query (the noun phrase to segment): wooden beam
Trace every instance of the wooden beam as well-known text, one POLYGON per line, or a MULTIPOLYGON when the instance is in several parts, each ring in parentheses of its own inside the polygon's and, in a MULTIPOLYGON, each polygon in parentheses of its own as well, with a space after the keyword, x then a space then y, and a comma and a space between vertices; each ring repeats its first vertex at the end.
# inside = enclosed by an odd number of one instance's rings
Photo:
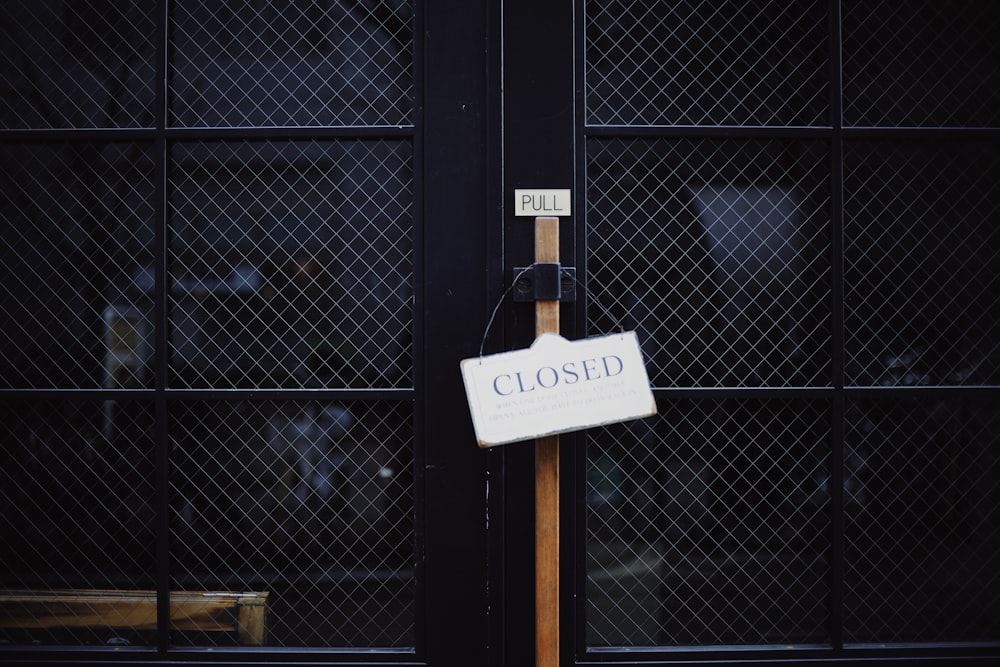
MULTIPOLYGON (((536 560, 535 577, 536 599, 536 667, 559 667, 559 548, 560 517, 559 498, 560 437, 556 435, 536 439, 535 472, 535 508, 536 560)), ((559 262, 559 219, 554 217, 540 217, 535 219, 535 263, 559 262)), ((536 335, 547 333, 560 334, 559 300, 541 300, 536 302, 536 335)))
MULTIPOLYGON (((149 590, 61 589, 46 590, 0 590, 0 627, 25 629, 48 628, 110 628, 154 631, 157 627, 157 593, 149 590)), ((171 591, 169 599, 171 628, 179 631, 236 632, 240 645, 263 645, 266 641, 267 592, 171 591)))

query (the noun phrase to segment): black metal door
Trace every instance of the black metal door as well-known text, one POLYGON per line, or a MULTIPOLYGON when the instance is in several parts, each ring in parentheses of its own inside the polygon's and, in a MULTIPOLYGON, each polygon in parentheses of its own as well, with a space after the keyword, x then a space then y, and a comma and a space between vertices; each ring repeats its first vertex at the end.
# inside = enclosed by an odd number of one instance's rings
POLYGON ((508 301, 491 328, 492 307, 506 297, 513 267, 532 263, 532 227, 511 213, 514 188, 571 188, 574 214, 562 222, 562 261, 578 269, 577 301, 563 308, 563 334, 571 338, 630 328, 641 336, 661 415, 653 420, 563 436, 561 646, 562 664, 922 661, 996 661, 999 632, 998 439, 1000 284, 997 16, 981 3, 616 2, 194 1, 3 2, 0 112, 1 190, 0 465, 0 661, 37 663, 118 662, 530 665, 534 660, 532 449, 516 444, 485 452, 476 449, 458 371, 459 359, 530 344, 534 310, 508 301))
POLYGON ((264 662, 466 665, 487 663, 485 462, 471 437, 458 370, 459 359, 476 354, 486 318, 486 238, 495 214, 487 210, 487 9, 474 3, 192 1, 124 3, 92 2, 4 3, 0 16, 5 51, 0 60, 0 177, 2 184, 0 383, 4 462, 0 468, 0 662, 115 661, 264 662))
MULTIPOLYGON (((514 188, 573 188, 573 216, 562 219, 562 262, 578 268, 577 300, 563 309, 564 336, 577 337, 634 328, 642 343, 660 413, 655 419, 580 433, 563 444, 562 664, 668 664, 887 660, 995 660, 998 643, 997 417, 1000 317, 997 220, 998 126, 996 15, 975 2, 948 7, 842 2, 579 2, 505 2, 503 20, 505 267, 531 264, 531 225, 511 212, 514 188)), ((504 589, 505 665, 532 663, 531 505, 532 451, 509 445, 494 455, 505 498, 490 513, 503 523, 505 571, 490 587, 504 589)), ((507 349, 530 343, 532 309, 516 303, 507 307, 507 349)))

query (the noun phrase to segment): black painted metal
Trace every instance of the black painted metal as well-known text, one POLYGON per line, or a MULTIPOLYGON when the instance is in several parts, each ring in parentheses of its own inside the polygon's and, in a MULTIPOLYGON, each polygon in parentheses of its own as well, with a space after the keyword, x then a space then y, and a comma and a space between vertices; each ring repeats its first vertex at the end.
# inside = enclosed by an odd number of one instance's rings
MULTIPOLYGON (((844 244, 843 233, 843 138, 835 133, 843 131, 842 76, 840 65, 842 58, 841 10, 839 0, 830 3, 829 22, 829 106, 830 124, 834 134, 831 139, 830 161, 831 279, 831 356, 832 386, 842 391, 844 387, 844 339, 843 286, 844 269, 842 260, 844 244)), ((834 397, 831 409, 832 424, 830 461, 831 479, 831 505, 830 641, 833 648, 843 648, 843 633, 844 507, 844 436, 845 402, 842 394, 834 397)))
MULTIPOLYGON (((155 510, 150 584, 158 591, 158 620, 150 646, 111 649, 77 646, 0 646, 4 664, 67 664, 105 660, 110 649, 123 664, 148 664, 163 660, 212 665, 220 660, 244 664, 337 662, 341 664, 446 665, 485 664, 489 658, 484 477, 486 460, 476 447, 457 373, 459 359, 474 355, 486 318, 482 272, 488 235, 500 228, 497 209, 487 210, 486 144, 496 145, 497 131, 487 131, 487 121, 497 112, 489 106, 486 56, 495 52, 484 48, 491 10, 473 3, 413 3, 413 111, 409 123, 255 127, 171 127, 170 42, 177 3, 158 2, 152 12, 152 88, 149 124, 117 128, 58 126, 17 128, 18 119, 0 132, 0 143, 84 145, 90 142, 144 142, 152 154, 150 206, 155 223, 151 242, 155 285, 163 287, 169 279, 172 146, 199 142, 340 141, 400 140, 412 143, 413 201, 412 310, 419 314, 408 327, 413 343, 412 386, 215 387, 208 384, 190 389, 170 384, 170 294, 164 289, 153 290, 151 383, 147 386, 112 390, 96 387, 37 386, 0 389, 5 408, 84 401, 99 405, 101 401, 143 402, 151 406, 152 506, 155 510), (279 401, 350 401, 412 406, 414 538, 414 611, 413 646, 398 648, 339 647, 311 649, 293 646, 228 649, 224 646, 175 648, 168 620, 168 592, 172 587, 175 508, 172 504, 171 412, 180 406, 240 404, 254 407, 279 401), (467 583, 455 586, 458 572, 467 583)), ((11 30, 32 12, 11 4, 11 30)), ((234 30, 251 14, 235 12, 234 30)), ((16 74, 16 63, 5 64, 5 76, 16 74)), ((87 10, 98 10, 100 3, 87 3, 87 10)), ((367 11, 393 11, 388 5, 367 11)))
MULTIPOLYGON (((649 19, 636 26, 647 41, 630 41, 636 51, 616 50, 615 37, 622 37, 627 31, 610 23, 602 24, 601 44, 595 56, 611 58, 605 65, 612 70, 620 66, 627 71, 634 58, 646 66, 637 73, 651 82, 656 73, 662 74, 661 83, 682 94, 676 101, 660 90, 635 84, 629 90, 641 90, 650 97, 623 98, 629 108, 618 113, 609 103, 601 111, 613 120, 588 124, 588 112, 577 112, 578 153, 586 152, 585 139, 607 141, 631 139, 649 140, 649 144, 622 141, 625 146, 650 145, 659 138, 663 147, 677 140, 701 140, 707 145, 726 139, 730 148, 745 140, 818 141, 828 146, 829 230, 829 343, 824 352, 829 354, 830 363, 827 377, 815 387, 734 386, 720 380, 717 385, 657 387, 655 394, 662 410, 680 400, 696 402, 736 399, 763 400, 773 397, 819 401, 830 421, 828 462, 832 489, 829 502, 828 547, 826 555, 829 559, 828 641, 822 646, 781 649, 761 645, 750 649, 733 646, 713 646, 711 641, 695 650, 681 646, 661 647, 646 642, 625 646, 589 646, 586 637, 587 625, 584 619, 588 611, 585 601, 590 586, 586 576, 577 571, 576 640, 577 664, 698 664, 703 661, 721 664, 793 663, 856 664, 861 661, 890 662, 900 660, 931 664, 947 664, 949 660, 987 663, 996 659, 996 643, 974 646, 957 643, 950 646, 930 642, 922 646, 889 645, 877 647, 853 645, 845 632, 845 525, 847 473, 846 425, 851 418, 846 411, 865 395, 899 399, 914 392, 942 398, 962 396, 965 400, 994 401, 996 387, 890 387, 854 386, 845 376, 847 338, 845 334, 845 144, 854 140, 918 142, 976 136, 989 142, 998 138, 996 128, 963 127, 963 115, 955 114, 956 127, 943 127, 930 120, 925 128, 894 126, 889 122, 880 127, 847 126, 844 121, 844 64, 842 16, 854 7, 842 8, 839 0, 832 0, 826 7, 827 48, 816 51, 827 60, 824 71, 818 73, 826 78, 825 89, 812 99, 827 104, 826 118, 818 115, 809 123, 715 123, 710 118, 733 110, 732 104, 741 104, 747 101, 736 96, 718 107, 694 103, 686 110, 683 101, 705 100, 703 88, 693 88, 689 97, 678 81, 687 74, 702 85, 697 69, 679 74, 676 62, 670 68, 658 69, 664 56, 674 55, 662 47, 667 34, 674 40, 673 29, 678 25, 677 14, 687 11, 698 17, 698 2, 679 7, 663 5, 659 14, 644 3, 617 3, 612 13, 604 2, 578 2, 575 30, 578 36, 576 78, 583 82, 589 73, 583 63, 588 59, 583 42, 589 26, 581 16, 589 10, 606 17, 642 15, 649 19), (696 119, 696 123, 637 122, 625 124, 618 119, 633 113, 637 116, 662 114, 667 104, 679 105, 672 111, 696 119), (651 102, 655 94, 659 104, 651 102)), ((730 17, 746 8, 736 3, 704 5, 705 26, 696 21, 677 32, 696 37, 679 49, 683 59, 718 38, 730 17)), ((583 500, 581 488, 575 507, 585 516, 576 520, 578 534, 589 534, 590 526, 586 517, 592 511, 583 500)), ((947 105, 934 111, 931 105, 913 111, 913 117, 946 117, 956 109, 947 105)), ((670 446, 649 451, 650 465, 671 454, 670 447, 684 444, 679 436, 669 442, 670 446)), ((987 55, 968 53, 970 59, 980 58, 985 71, 996 72, 996 50, 987 55)), ((703 618, 700 614, 707 602, 694 601, 687 617, 711 619, 711 612, 703 618)), ((581 555, 575 561, 580 562, 589 548, 585 538, 578 536, 575 544, 581 555)), ((587 161, 580 159, 577 166, 578 173, 577 188, 582 188, 587 161)), ((606 326, 609 320, 589 305, 590 318, 606 326)), ((634 209, 629 201, 622 205, 621 216, 625 220, 634 209)), ((706 80, 724 90, 727 84, 707 73, 706 80)), ((777 4, 759 3, 761 14, 777 9, 777 4)), ((579 480, 594 468, 579 465, 576 472, 579 480)), ((629 590, 622 589, 621 604, 629 604, 629 590)), ((889 34, 898 27, 895 23, 879 26, 889 34)), ((732 62, 713 61, 709 64, 723 69, 732 62)), ((587 265, 585 253, 581 251, 577 266, 587 265)), ((580 94, 578 85, 577 104, 586 105, 585 95, 580 94)), ((715 55, 711 50, 701 52, 706 62, 715 55)), ((862 58, 854 53, 854 75, 862 58)), ((602 298, 597 292, 586 295, 587 301, 602 298)), ((644 189, 636 187, 636 200, 642 200, 644 189)), ((868 117, 876 117, 876 109, 867 109, 868 117)), ((617 92, 610 86, 605 92, 610 97, 617 92)), ((669 497, 657 496, 657 502, 669 502, 669 497)), ((767 109, 759 108, 762 118, 768 118, 767 109)), ((635 245, 651 241, 640 236, 635 245)), ((717 177, 725 184, 727 177, 720 172, 717 177)), ((655 233, 655 224, 649 224, 651 238, 655 233)), ((948 23, 953 16, 942 17, 942 23, 948 23)), ((618 167, 629 170, 625 160, 618 167)), ((647 290, 659 284, 651 280, 647 290)), ((596 526, 609 530, 597 520, 596 526)), ((631 446, 646 447, 636 441, 631 446)), ((706 160, 718 157, 709 153, 706 160)), ((641 530, 640 525, 626 528, 641 530)), ((937 75, 927 73, 928 80, 937 75)), ((976 102, 968 102, 970 110, 976 102)), ((643 188, 657 187, 643 184, 643 188)))
POLYGON ((486 459, 476 446, 459 371, 459 360, 477 356, 490 305, 485 298, 484 266, 489 235, 498 225, 498 212, 485 207, 489 191, 485 145, 492 140, 486 125, 490 112, 483 41, 491 14, 482 3, 429 3, 425 4, 424 133, 421 139, 424 150, 424 322, 422 406, 425 457, 422 463, 424 498, 423 507, 426 551, 418 553, 425 573, 425 605, 420 612, 427 642, 421 656, 428 665, 486 665, 493 653, 488 641, 491 596, 488 584, 487 528, 486 459))
MULTIPOLYGON (((413 143, 413 386, 325 387, 179 387, 170 385, 170 296, 164 288, 154 291, 152 384, 112 390, 95 386, 17 386, 0 389, 0 397, 14 416, 46 406, 124 401, 150 407, 154 560, 150 578, 159 595, 159 618, 151 646, 112 649, 121 665, 179 661, 191 665, 288 663, 513 667, 533 662, 533 532, 531 447, 515 445, 483 452, 476 450, 457 368, 459 360, 477 355, 491 306, 508 293, 510 273, 533 256, 531 221, 513 217, 511 197, 515 188, 573 188, 573 216, 562 223, 562 262, 577 265, 583 285, 588 277, 588 141, 743 143, 819 144, 826 147, 829 229, 829 373, 816 386, 657 386, 654 394, 661 404, 729 405, 801 402, 828 417, 830 492, 827 514, 828 642, 801 646, 591 646, 588 640, 588 435, 563 437, 562 655, 565 665, 935 664, 995 664, 1000 658, 998 643, 856 643, 847 630, 849 527, 846 464, 851 453, 849 411, 860 405, 958 404, 987 415, 1000 394, 996 384, 900 386, 853 383, 848 374, 846 180, 847 150, 863 141, 884 146, 929 142, 997 145, 1000 129, 975 123, 952 127, 934 124, 946 112, 936 107, 922 117, 900 109, 880 125, 877 105, 848 111, 872 126, 845 122, 844 15, 854 4, 832 0, 826 5, 827 117, 798 125, 626 124, 614 112, 611 124, 587 124, 584 1, 508 0, 504 3, 416 2, 414 18, 414 110, 408 124, 248 127, 171 127, 168 79, 172 13, 179 3, 158 2, 153 17, 153 101, 149 123, 119 127, 25 127, 0 130, 0 144, 80 146, 131 141, 150 147, 155 284, 166 285, 169 274, 172 146, 199 142, 396 140, 413 143), (171 414, 185 404, 267 403, 288 400, 378 402, 412 407, 415 611, 413 646, 393 649, 173 647, 166 614, 172 573, 171 414), (897 119, 926 122, 926 127, 892 124, 897 119)), ((4 664, 70 664, 106 661, 110 647, 0 646, 4 664)), ((526 346, 533 337, 533 309, 514 297, 507 301, 502 324, 486 338, 491 353, 526 346)), ((588 293, 574 278, 568 287, 579 299, 563 307, 564 336, 584 336, 603 306, 600 292, 588 293)), ((650 448, 654 459, 665 460, 676 442, 663 441, 650 448)), ((667 531, 666 517, 660 514, 649 529, 667 531)), ((994 118, 988 104, 972 120, 994 118)), ((654 498, 661 505, 672 500, 662 488, 654 498)), ((650 478, 665 489, 667 479, 662 471, 650 478)))
POLYGON ((571 302, 575 300, 577 286, 575 267, 563 267, 558 263, 536 263, 529 267, 514 267, 513 273, 514 281, 512 292, 513 300, 517 303, 533 302, 539 300, 559 300, 565 302, 571 302))
MULTIPOLYGON (((534 227, 532 217, 514 217, 513 196, 515 189, 564 189, 573 187, 575 177, 574 84, 568 73, 573 70, 574 56, 572 36, 573 3, 568 0, 541 3, 517 1, 503 3, 503 145, 504 263, 509 268, 531 265, 534 257, 534 227)), ((529 665, 534 663, 534 531, 533 518, 534 450, 532 444, 504 446, 502 454, 504 461, 503 499, 505 516, 504 585, 504 665, 529 665)), ((534 338, 534 307, 529 304, 508 304, 505 349, 525 348, 534 338)), ((575 254, 576 230, 582 219, 580 192, 574 192, 572 218, 560 219, 560 262, 570 265, 575 254)), ((568 660, 572 652, 568 629, 572 627, 571 587, 563 575, 561 589, 562 660, 568 660)), ((571 480, 573 439, 564 437, 561 442, 562 479, 571 480)), ((563 304, 561 313, 562 335, 572 338, 574 330, 573 304, 563 304)), ((561 545, 571 544, 569 518, 564 516, 561 525, 561 545)), ((562 508, 571 507, 572 497, 566 493, 569 483, 563 483, 562 508)), ((561 563, 570 564, 574 558, 564 545, 561 563)))

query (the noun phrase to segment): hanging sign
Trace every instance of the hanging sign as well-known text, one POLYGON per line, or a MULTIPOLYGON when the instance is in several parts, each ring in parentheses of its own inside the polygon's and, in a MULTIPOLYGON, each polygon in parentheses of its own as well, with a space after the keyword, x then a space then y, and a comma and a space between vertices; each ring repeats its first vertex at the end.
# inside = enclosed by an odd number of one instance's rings
POLYGON ((461 369, 479 447, 487 447, 655 415, 656 408, 635 331, 571 341, 554 334, 541 334, 528 349, 462 360, 461 369))

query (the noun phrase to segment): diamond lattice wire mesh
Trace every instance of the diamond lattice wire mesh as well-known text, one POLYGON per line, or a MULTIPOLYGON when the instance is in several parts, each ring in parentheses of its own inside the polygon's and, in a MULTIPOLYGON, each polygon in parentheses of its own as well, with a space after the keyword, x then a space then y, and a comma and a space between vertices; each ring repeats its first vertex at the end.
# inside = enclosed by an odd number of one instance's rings
POLYGON ((410 143, 390 140, 322 142, 257 142, 176 144, 171 234, 173 283, 171 292, 172 382, 185 386, 372 387, 408 387, 412 381, 412 180, 410 143))
POLYGON ((997 145, 989 143, 851 143, 845 149, 845 317, 847 382, 858 385, 913 385, 996 384, 1000 375, 1000 203, 996 187, 1000 174, 997 145))
POLYGON ((950 126, 954 127, 997 126, 1000 122, 1000 42, 995 38, 1000 31, 1000 15, 992 4, 971 0, 946 3, 928 2, 899 3, 891 2, 843 2, 843 111, 845 124, 859 126, 950 126))
POLYGON ((845 456, 861 465, 860 483, 845 489, 847 498, 844 597, 845 641, 871 643, 957 641, 994 641, 1000 634, 1000 457, 1000 417, 994 404, 967 401, 929 400, 850 402, 845 456))
MULTIPOLYGON (((0 589, 39 594, 85 589, 150 589, 154 587, 153 447, 149 435, 153 417, 152 404, 139 402, 10 400, 0 404, 0 438, 5 456, 0 474, 0 589)), ((125 639, 137 644, 152 643, 151 632, 130 632, 93 621, 96 611, 84 603, 51 615, 25 595, 20 603, 5 603, 3 639, 15 644, 103 644, 125 639)))
POLYGON ((0 4, 0 39, 4 44, 0 62, 0 128, 152 127, 153 123, 154 39, 153 3, 118 3, 105 0, 83 0, 68 2, 37 2, 29 0, 11 0, 0 4))
POLYGON ((307 126, 368 126, 409 124, 413 104, 412 3, 399 0, 384 2, 344 2, 340 0, 280 2, 204 0, 174 5, 171 48, 174 56, 170 87, 173 100, 172 125, 196 127, 307 126))
POLYGON ((806 401, 694 401, 661 403, 661 416, 652 420, 594 430, 588 441, 587 641, 589 645, 661 646, 819 642, 827 638, 829 489, 829 429, 827 408, 806 401))
POLYGON ((826 3, 790 3, 778 1, 673 2, 637 0, 599 1, 586 2, 586 65, 587 123, 599 125, 814 125, 826 122, 827 41, 826 3))
POLYGON ((825 148, 818 145, 777 141, 593 140, 588 142, 588 264, 590 331, 607 332, 622 326, 639 332, 652 383, 659 386, 775 386, 825 384, 829 383, 829 326, 828 191, 825 179, 825 148))
POLYGON ((4 144, 0 149, 1 209, 5 231, 0 237, 0 297, 5 321, 0 330, 0 383, 6 387, 57 388, 134 387, 153 386, 145 367, 149 358, 148 339, 152 332, 151 309, 141 297, 138 285, 153 279, 141 268, 151 266, 153 228, 151 151, 146 145, 125 143, 4 144))
MULTIPOLYGON (((244 402, 187 403, 172 411, 172 539, 175 568, 172 585, 177 588, 269 591, 271 600, 268 625, 269 644, 281 646, 408 646, 413 644, 413 594, 412 409, 409 403, 244 402)), ((224 640, 215 633, 190 633, 173 641, 212 645, 224 640)))

